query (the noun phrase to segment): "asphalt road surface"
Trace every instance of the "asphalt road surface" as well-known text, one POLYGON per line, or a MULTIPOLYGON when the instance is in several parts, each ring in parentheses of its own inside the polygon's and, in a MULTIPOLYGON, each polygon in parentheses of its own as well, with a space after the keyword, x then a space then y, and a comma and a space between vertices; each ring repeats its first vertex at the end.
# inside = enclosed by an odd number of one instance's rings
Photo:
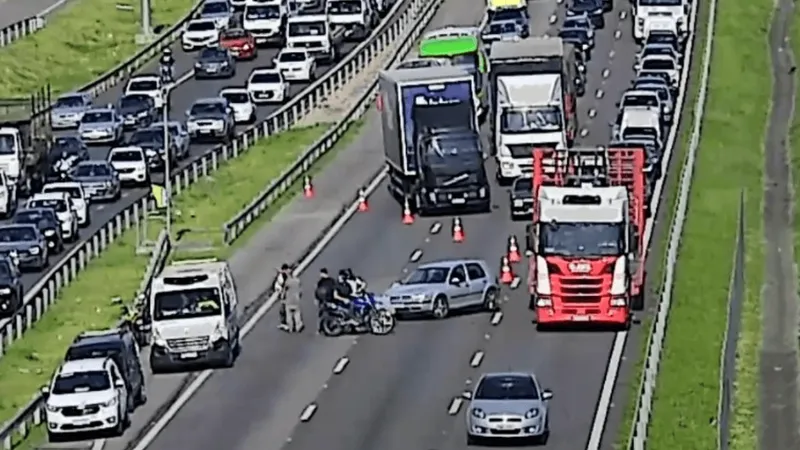
MULTIPOLYGON (((401 322, 392 336, 328 339, 313 335, 313 330, 299 335, 284 335, 277 331, 275 313, 258 323, 244 343, 244 352, 233 369, 215 372, 147 447, 151 450, 170 450, 177 447, 213 450, 224 448, 246 450, 261 448, 298 450, 328 448, 336 450, 409 449, 454 449, 466 447, 463 409, 454 415, 449 414, 455 398, 482 372, 514 369, 537 373, 542 383, 556 393, 552 405, 551 438, 547 448, 575 450, 586 446, 611 347, 614 333, 536 333, 528 309, 524 286, 516 291, 506 290, 503 320, 493 327, 487 314, 468 315, 440 321, 401 322), (332 375, 332 368, 346 355, 349 363, 340 375, 332 375), (474 369, 469 363, 481 351, 481 365, 474 369), (314 413, 307 422, 300 422, 300 416, 314 413)), ((493 192, 496 209, 490 214, 463 217, 466 242, 455 245, 449 235, 449 218, 419 218, 414 226, 400 225, 398 205, 381 186, 370 199, 371 212, 354 216, 301 277, 310 297, 319 268, 353 267, 378 292, 413 267, 408 258, 417 248, 423 252, 421 262, 454 257, 478 257, 496 265, 504 253, 510 233, 522 238, 525 224, 509 222, 505 190, 496 187, 493 192), (428 230, 438 220, 444 224, 442 233, 431 235, 428 230)), ((599 33, 593 59, 589 65, 589 88, 586 97, 579 101, 582 128, 586 130, 581 145, 607 145, 618 99, 631 81, 635 51, 629 19, 619 20, 619 9, 607 15, 607 28, 599 33)), ((435 28, 448 24, 478 24, 485 4, 479 0, 466 2, 447 0, 432 24, 435 28)), ((374 161, 374 170, 381 164, 379 125, 371 113, 365 133, 346 153, 362 155, 364 161, 374 161)), ((555 33, 556 27, 548 25, 548 17, 558 9, 555 1, 530 1, 534 34, 555 33)), ((269 289, 267 277, 256 278, 254 267, 238 269, 233 265, 240 292, 261 293, 269 289)), ((158 389, 176 379, 159 376, 150 385, 158 389)), ((306 318, 313 318, 313 306, 307 304, 306 318)), ((514 270, 523 275, 527 269, 523 263, 514 270)), ((341 176, 341 184, 352 182, 341 176)))

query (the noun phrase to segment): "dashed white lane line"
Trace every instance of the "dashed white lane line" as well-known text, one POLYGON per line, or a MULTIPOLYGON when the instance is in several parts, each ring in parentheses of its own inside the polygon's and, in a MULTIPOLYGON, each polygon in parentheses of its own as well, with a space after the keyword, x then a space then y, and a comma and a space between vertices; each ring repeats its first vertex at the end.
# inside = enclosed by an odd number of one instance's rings
POLYGON ((620 20, 625 20, 627 16, 627 11, 624 10, 620 12, 619 17, 620 20))
POLYGON ((614 38, 616 39, 620 39, 622 34, 621 30, 616 30, 614 34, 614 38))
POLYGON ((608 78, 610 75, 610 69, 607 68, 603 70, 602 75, 603 78, 608 78))
POLYGON ((584 128, 580 131, 580 137, 585 138, 589 133, 588 129, 584 128))
POLYGON ((485 355, 483 351, 476 351, 470 361, 470 367, 475 368, 479 367, 483 360, 485 355))
POLYGON ((341 358, 337 361, 337 362, 333 369, 333 373, 338 375, 342 373, 349 363, 349 358, 345 356, 341 358))
POLYGON ((592 118, 596 117, 597 111, 595 108, 591 108, 588 113, 588 115, 591 119, 592 118))
POLYGON ((441 230, 442 226, 441 222, 435 222, 431 227, 429 231, 431 235, 432 234, 437 234, 441 230))
POLYGON ((613 50, 612 49, 609 53, 609 59, 613 59, 615 55, 615 51, 613 50))
POLYGON ((421 249, 417 249, 411 254, 410 259, 411 262, 418 262, 421 257, 423 253, 421 249))
POLYGON ((558 19, 557 15, 554 14, 549 17, 549 22, 551 25, 556 23, 558 19))
POLYGON ((518 288, 521 283, 521 278, 519 277, 515 277, 512 281, 509 286, 510 289, 514 290, 518 288))
POLYGON ((448 414, 452 416, 457 415, 463 403, 463 401, 461 397, 454 397, 451 402, 448 409, 448 414))
MULTIPOLYGON (((502 311, 496 311, 492 316, 491 320, 491 324, 492 326, 496 326, 502 321, 503 315, 502 311)), ((489 336, 488 334, 485 336, 487 340, 489 336)))
POLYGON ((601 99, 604 95, 604 91, 602 89, 598 89, 595 96, 596 96, 597 99, 601 99))
POLYGON ((319 406, 315 403, 311 403, 305 408, 300 416, 300 421, 303 422, 308 422, 313 416, 317 410, 319 406))

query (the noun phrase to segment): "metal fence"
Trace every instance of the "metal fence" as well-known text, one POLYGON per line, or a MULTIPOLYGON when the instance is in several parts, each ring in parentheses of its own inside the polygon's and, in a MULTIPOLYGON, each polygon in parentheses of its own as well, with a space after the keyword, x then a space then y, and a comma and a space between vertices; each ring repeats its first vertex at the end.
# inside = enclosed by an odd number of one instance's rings
MULTIPOLYGON (((679 181, 678 195, 672 222, 669 230, 667 250, 664 263, 665 269, 657 311, 648 336, 646 357, 642 371, 635 415, 629 437, 628 448, 638 450, 645 450, 657 380, 672 298, 673 282, 679 247, 686 215, 696 156, 701 132, 701 128, 707 92, 714 32, 717 0, 711 0, 709 7, 709 15, 706 29, 705 46, 702 61, 699 90, 694 109, 694 121, 692 125, 689 147, 684 159, 679 181)), ((695 20, 696 14, 691 19, 695 20)))
MULTIPOLYGON (((178 195, 190 185, 207 177, 227 161, 240 155, 257 141, 289 128, 321 104, 333 93, 355 77, 377 57, 390 47, 412 27, 419 27, 424 17, 423 7, 438 4, 442 0, 408 0, 398 3, 389 18, 365 41, 322 77, 270 117, 241 133, 228 145, 215 146, 172 175, 173 193, 178 195)), ((21 337, 30 326, 37 321, 57 299, 59 292, 75 278, 91 259, 97 256, 119 237, 125 231, 137 225, 147 210, 154 208, 149 195, 143 195, 130 206, 114 217, 84 242, 76 247, 54 267, 46 273, 24 298, 24 305, 13 318, 0 323, 0 358, 10 343, 21 337)), ((41 417, 42 399, 38 397, 0 430, 0 441, 5 449, 9 449, 17 430, 27 433, 31 425, 40 423, 41 417)), ((169 251, 156 251, 151 260, 152 267, 159 254, 163 257, 169 251)), ((149 276, 142 284, 140 291, 146 289, 149 284, 149 276)))
POLYGON ((9 45, 13 42, 36 32, 45 27, 47 22, 45 18, 37 15, 38 16, 29 17, 19 21, 0 29, 0 47, 4 47, 9 45))
POLYGON ((744 192, 740 197, 736 239, 728 302, 727 321, 721 356, 720 391, 717 417, 718 435, 718 449, 727 450, 729 438, 731 411, 733 401, 734 385, 736 370, 736 351, 740 331, 742 310, 745 293, 745 249, 744 192))

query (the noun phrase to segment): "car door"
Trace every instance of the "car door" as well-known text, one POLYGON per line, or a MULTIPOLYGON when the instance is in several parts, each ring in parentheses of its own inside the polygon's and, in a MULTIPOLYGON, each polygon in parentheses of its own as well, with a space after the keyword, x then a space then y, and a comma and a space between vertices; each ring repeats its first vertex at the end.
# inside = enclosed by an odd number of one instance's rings
POLYGON ((469 304, 469 298, 470 292, 469 283, 464 266, 463 264, 458 264, 452 268, 448 277, 448 281, 449 285, 448 290, 450 302, 450 308, 453 309, 461 308, 469 304))
POLYGON ((483 294, 488 283, 488 278, 486 273, 481 265, 475 262, 466 264, 466 268, 468 279, 470 292, 469 293, 469 300, 471 305, 481 304, 483 301, 483 294))

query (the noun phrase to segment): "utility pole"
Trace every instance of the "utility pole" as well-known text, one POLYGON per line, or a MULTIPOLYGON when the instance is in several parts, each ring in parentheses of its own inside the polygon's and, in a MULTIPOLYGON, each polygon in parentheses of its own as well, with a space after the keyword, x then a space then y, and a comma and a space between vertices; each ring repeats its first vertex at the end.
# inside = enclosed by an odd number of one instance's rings
POLYGON ((141 31, 136 37, 137 44, 144 45, 153 41, 154 37, 151 21, 152 14, 151 13, 151 0, 141 0, 141 31))

